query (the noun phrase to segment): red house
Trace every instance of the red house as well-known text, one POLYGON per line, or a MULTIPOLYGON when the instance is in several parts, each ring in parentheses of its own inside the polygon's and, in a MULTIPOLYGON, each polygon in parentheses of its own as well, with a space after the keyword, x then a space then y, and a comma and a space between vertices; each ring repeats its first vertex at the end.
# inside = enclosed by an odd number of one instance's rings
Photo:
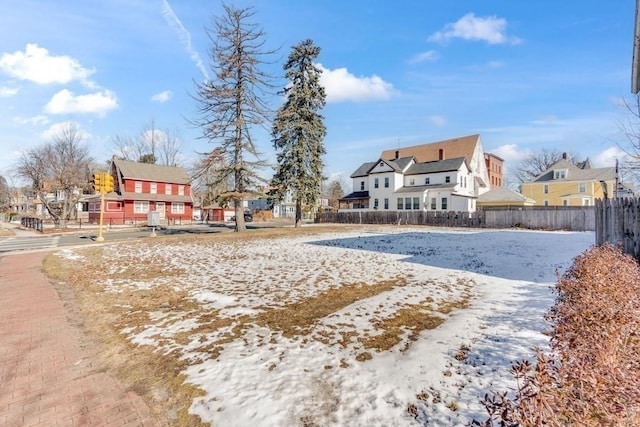
MULTIPOLYGON (((147 223, 148 212, 153 211, 159 212, 160 222, 166 224, 182 223, 191 221, 193 212, 193 202, 189 177, 185 169, 178 167, 163 166, 122 160, 114 157, 108 171, 114 178, 114 191, 109 193, 105 194, 105 205, 103 223, 108 225, 147 223)), ((89 221, 93 223, 99 222, 100 210, 100 195, 98 194, 88 200, 89 221)))

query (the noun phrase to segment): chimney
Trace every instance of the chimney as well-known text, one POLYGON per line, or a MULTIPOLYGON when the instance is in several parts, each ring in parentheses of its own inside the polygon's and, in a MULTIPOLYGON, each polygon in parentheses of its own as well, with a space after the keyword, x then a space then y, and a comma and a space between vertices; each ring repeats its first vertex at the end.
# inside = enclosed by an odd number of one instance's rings
POLYGON ((445 150, 442 148, 440 148, 439 151, 438 160, 444 160, 445 156, 445 150))
POLYGON ((399 152, 397 149, 395 152, 395 159, 397 160, 399 157, 399 152))
POLYGON ((567 153, 565 152, 562 153, 562 158, 563 160, 567 160, 567 153))

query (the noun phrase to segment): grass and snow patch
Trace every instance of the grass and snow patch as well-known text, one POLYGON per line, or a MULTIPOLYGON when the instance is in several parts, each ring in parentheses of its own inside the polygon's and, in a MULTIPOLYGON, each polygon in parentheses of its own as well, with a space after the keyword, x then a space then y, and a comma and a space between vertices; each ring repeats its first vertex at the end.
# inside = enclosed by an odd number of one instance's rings
POLYGON ((508 371, 512 362, 531 353, 533 347, 547 345, 543 315, 554 302, 550 287, 559 272, 594 241, 592 233, 548 233, 540 232, 382 227, 364 227, 325 232, 313 228, 311 232, 267 237, 257 232, 249 238, 233 235, 147 241, 104 247, 98 256, 78 258, 82 250, 61 252, 77 268, 91 268, 105 304, 111 303, 119 332, 135 345, 149 346, 158 354, 173 356, 185 381, 203 392, 188 404, 191 412, 212 425, 421 425, 460 425, 484 414, 480 400, 489 387, 512 386, 508 371))

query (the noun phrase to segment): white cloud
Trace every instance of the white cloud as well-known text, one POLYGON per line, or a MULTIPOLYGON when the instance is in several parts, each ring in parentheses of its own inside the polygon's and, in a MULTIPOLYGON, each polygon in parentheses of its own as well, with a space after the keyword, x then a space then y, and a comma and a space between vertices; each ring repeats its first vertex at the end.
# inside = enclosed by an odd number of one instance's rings
POLYGON ((151 100, 156 102, 163 103, 169 100, 173 95, 172 91, 166 90, 151 96, 151 100))
POLYGON ((53 114, 84 113, 94 113, 103 116, 109 111, 116 108, 118 106, 116 94, 111 91, 104 90, 90 94, 75 96, 70 90, 64 89, 54 95, 44 108, 45 112, 53 114))
POLYGON ((610 167, 615 166, 616 159, 623 159, 628 156, 623 150, 618 147, 614 146, 606 149, 603 151, 595 155, 592 159, 593 163, 595 167, 610 167))
POLYGON ((328 103, 337 102, 353 101, 357 102, 375 100, 382 100, 390 98, 393 91, 393 85, 374 75, 370 77, 357 77, 349 72, 346 68, 340 68, 333 70, 324 67, 320 64, 316 64, 322 71, 320 82, 325 89, 328 103))
POLYGON ((10 97, 15 95, 19 92, 19 88, 15 87, 0 86, 0 98, 5 97, 10 97))
POLYGON ((57 83, 64 84, 77 80, 90 87, 95 85, 88 78, 95 70, 82 67, 78 60, 69 56, 56 56, 50 55, 47 49, 39 47, 38 44, 27 44, 24 52, 20 51, 12 53, 4 53, 0 58, 0 70, 12 77, 22 80, 27 80, 39 84, 44 84, 57 83))
POLYGON ((441 42, 446 41, 452 38, 461 38, 467 40, 475 40, 484 41, 490 44, 517 44, 521 42, 520 38, 506 36, 507 20, 495 16, 485 17, 477 17, 472 13, 468 13, 454 23, 446 24, 442 31, 438 31, 428 38, 429 41, 441 42))
POLYGON ((419 53, 413 56, 409 61, 410 64, 414 64, 429 61, 429 62, 437 60, 439 56, 438 52, 434 50, 430 50, 428 51, 419 53))
POLYGON ((49 123, 49 118, 44 115, 37 115, 32 117, 16 117, 12 120, 16 123, 20 125, 45 125, 49 123))
POLYGON ((62 135, 64 131, 70 128, 70 126, 75 126, 78 136, 85 140, 91 136, 88 132, 81 128, 81 127, 77 122, 73 121, 64 121, 52 125, 46 130, 40 134, 41 138, 48 141, 53 139, 58 136, 62 135))
POLYGON ((199 54, 192 45, 190 32, 184 27, 181 21, 175 13, 167 0, 163 0, 162 5, 162 14, 169 25, 170 26, 175 29, 181 42, 198 70, 201 72, 206 81, 210 79, 206 68, 199 54))
POLYGON ((505 162, 518 162, 522 160, 531 154, 531 150, 527 149, 523 149, 519 148, 516 144, 504 144, 490 151, 505 160, 505 162))
POLYGON ((443 126, 446 124, 446 120, 443 116, 437 115, 433 115, 428 118, 429 122, 436 126, 443 126))

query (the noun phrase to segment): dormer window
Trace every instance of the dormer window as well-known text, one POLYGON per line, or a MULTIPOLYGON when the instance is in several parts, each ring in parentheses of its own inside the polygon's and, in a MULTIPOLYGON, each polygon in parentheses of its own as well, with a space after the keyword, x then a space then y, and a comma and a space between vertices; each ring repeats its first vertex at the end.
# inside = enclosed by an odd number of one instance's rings
POLYGON ((560 170, 554 170, 554 179, 565 179, 567 174, 567 170, 566 169, 562 169, 560 170))

